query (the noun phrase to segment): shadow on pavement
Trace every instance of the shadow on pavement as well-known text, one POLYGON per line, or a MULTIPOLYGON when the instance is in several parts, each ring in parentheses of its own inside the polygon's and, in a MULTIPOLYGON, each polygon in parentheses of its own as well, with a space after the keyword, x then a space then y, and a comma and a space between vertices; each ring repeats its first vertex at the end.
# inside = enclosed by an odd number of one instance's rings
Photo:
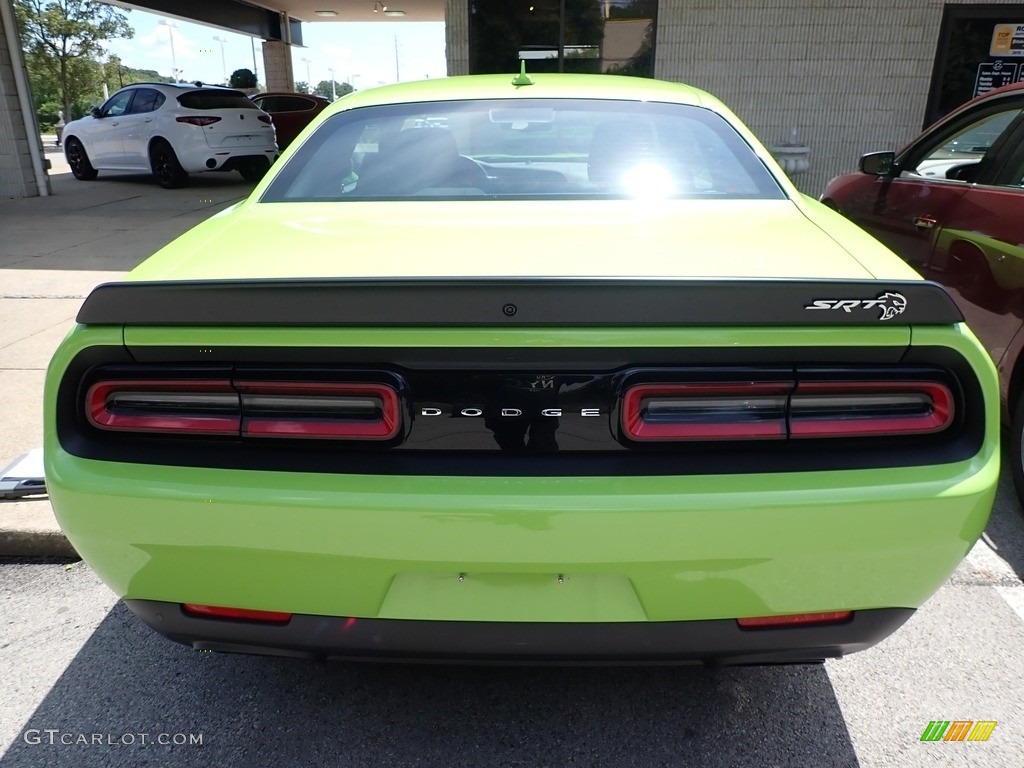
POLYGON ((196 652, 158 637, 118 604, 105 618, 27 722, 0 764, 4 768, 26 765, 112 766, 168 763, 178 766, 285 765, 400 766, 658 766, 697 765, 856 766, 857 758, 829 680, 822 666, 709 669, 695 668, 543 668, 387 665, 323 663, 196 652), (202 745, 140 746, 138 733, 153 741, 160 734, 202 735, 202 745), (101 734, 101 745, 60 745, 80 734, 101 734), (60 729, 52 746, 45 729, 60 729), (136 744, 117 743, 131 733, 136 744))
POLYGON ((1003 470, 1000 474, 1000 483, 996 502, 984 535, 997 555, 1011 567, 1020 579, 1024 581, 1024 517, 1010 475, 1009 439, 1004 434, 1003 445, 1003 470))

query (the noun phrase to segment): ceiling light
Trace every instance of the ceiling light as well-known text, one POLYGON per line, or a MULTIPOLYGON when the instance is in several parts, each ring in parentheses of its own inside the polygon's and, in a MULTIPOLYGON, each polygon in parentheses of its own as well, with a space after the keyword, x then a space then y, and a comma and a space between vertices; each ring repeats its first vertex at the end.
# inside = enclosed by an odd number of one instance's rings
POLYGON ((391 17, 400 17, 406 15, 405 11, 393 9, 389 9, 389 7, 379 2, 374 2, 373 13, 381 12, 383 15, 391 17))
POLYGON ((334 17, 338 15, 338 12, 333 10, 314 10, 315 15, 323 17, 334 17))

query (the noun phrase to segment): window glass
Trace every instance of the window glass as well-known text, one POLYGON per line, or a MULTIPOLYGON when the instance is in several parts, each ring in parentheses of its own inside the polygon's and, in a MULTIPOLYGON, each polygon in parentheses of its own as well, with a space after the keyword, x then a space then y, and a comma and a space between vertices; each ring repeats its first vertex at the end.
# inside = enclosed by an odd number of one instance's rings
POLYGON ((111 117, 119 116, 125 113, 134 91, 128 90, 113 95, 102 107, 101 112, 104 116, 111 117))
POLYGON ((470 4, 470 74, 518 72, 520 59, 527 60, 527 72, 607 73, 654 77, 653 70, 657 0, 531 0, 527 2, 495 2, 491 0, 472 0, 470 4))
POLYGON ((165 97, 158 90, 148 89, 137 89, 134 100, 132 102, 130 110, 131 114, 138 114, 151 112, 157 109, 163 104, 165 97))
POLYGON ((258 109, 256 104, 239 91, 224 89, 194 90, 188 91, 179 96, 177 100, 181 106, 191 109, 216 109, 227 108, 258 109))
POLYGON ((298 96, 286 96, 278 98, 273 111, 280 112, 305 111, 313 108, 314 104, 311 100, 298 96))
POLYGON ((514 100, 428 103, 365 108, 340 113, 322 125, 284 167, 262 199, 269 201, 304 200, 350 200, 380 198, 475 197, 494 199, 609 197, 654 197, 781 198, 784 194, 752 150, 723 118, 704 108, 683 105, 605 100, 514 100))
POLYGON ((1019 105, 988 114, 958 129, 954 133, 941 136, 936 143, 924 148, 916 155, 920 158, 912 167, 905 170, 903 175, 966 181, 971 181, 982 160, 1002 133, 1021 112, 1019 105))

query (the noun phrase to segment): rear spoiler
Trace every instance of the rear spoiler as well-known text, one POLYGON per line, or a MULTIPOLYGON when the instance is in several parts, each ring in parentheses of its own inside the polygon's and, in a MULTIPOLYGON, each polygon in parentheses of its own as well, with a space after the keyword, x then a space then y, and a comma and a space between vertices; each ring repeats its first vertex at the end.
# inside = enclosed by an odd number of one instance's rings
POLYGON ((928 281, 820 280, 718 280, 563 278, 400 279, 331 279, 128 282, 101 284, 92 291, 78 313, 78 322, 89 325, 199 326, 500 326, 825 326, 948 325, 963 322, 963 316, 943 287, 928 281))

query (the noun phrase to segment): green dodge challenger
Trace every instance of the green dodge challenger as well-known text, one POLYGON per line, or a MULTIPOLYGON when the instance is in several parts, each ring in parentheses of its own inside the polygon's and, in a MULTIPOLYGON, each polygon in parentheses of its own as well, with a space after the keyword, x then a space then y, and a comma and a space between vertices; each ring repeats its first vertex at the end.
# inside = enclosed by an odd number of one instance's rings
POLYGON ((946 580, 986 526, 998 475, 998 396, 995 370, 949 297, 852 224, 797 191, 755 137, 718 100, 689 86, 634 78, 543 74, 454 78, 367 90, 340 99, 303 132, 247 200, 210 218, 147 260, 120 283, 97 286, 50 365, 46 389, 46 476, 57 517, 74 546, 136 615, 160 633, 197 649, 330 658, 568 662, 683 662, 735 664, 819 661, 869 647, 895 630, 946 580))

